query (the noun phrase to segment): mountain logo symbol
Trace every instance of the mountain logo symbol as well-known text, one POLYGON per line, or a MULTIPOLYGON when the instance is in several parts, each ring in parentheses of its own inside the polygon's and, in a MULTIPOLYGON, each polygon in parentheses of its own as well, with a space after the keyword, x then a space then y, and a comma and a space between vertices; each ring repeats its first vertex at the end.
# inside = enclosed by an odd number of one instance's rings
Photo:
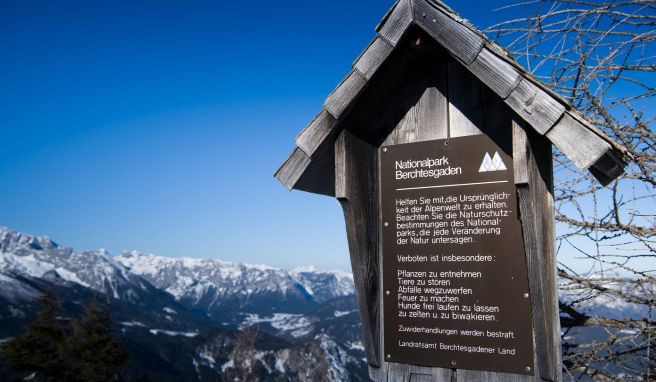
POLYGON ((508 170, 501 158, 498 152, 495 150, 494 156, 490 158, 490 153, 486 152, 483 160, 479 169, 479 172, 484 172, 499 171, 508 170))

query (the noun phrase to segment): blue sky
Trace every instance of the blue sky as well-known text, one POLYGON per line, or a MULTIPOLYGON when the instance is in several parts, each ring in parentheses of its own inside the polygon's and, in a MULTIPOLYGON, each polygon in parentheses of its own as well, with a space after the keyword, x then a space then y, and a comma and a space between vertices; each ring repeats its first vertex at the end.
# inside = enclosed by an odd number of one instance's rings
MULTIPOLYGON (((235 2, 201 1, 39 1, 7 0, 0 2, 0 188, 0 225, 32 234, 49 236, 62 244, 81 249, 107 248, 113 253, 136 249, 161 255, 204 257, 290 267, 312 263, 320 268, 350 269, 341 208, 334 199, 296 191, 289 193, 271 175, 294 147, 294 137, 320 109, 324 98, 348 71, 352 62, 374 35, 374 28, 393 1, 276 1, 235 2)), ((512 2, 450 1, 450 5, 481 28, 514 16, 521 8, 495 13, 493 9, 512 2)))

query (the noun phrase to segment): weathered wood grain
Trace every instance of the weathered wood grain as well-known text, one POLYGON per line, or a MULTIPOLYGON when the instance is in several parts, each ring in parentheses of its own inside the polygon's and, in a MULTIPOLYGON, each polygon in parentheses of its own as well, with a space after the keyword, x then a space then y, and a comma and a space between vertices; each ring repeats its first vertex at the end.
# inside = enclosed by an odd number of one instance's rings
POLYGON ((436 40, 442 45, 453 55, 463 62, 468 65, 474 60, 483 47, 484 41, 482 37, 464 25, 453 19, 438 9, 433 5, 426 1, 421 0, 415 2, 415 22, 425 30, 436 40))
POLYGON ((310 163, 310 157, 306 155, 303 151, 296 147, 294 150, 284 163, 278 168, 274 175, 288 190, 292 190, 310 163))
POLYGON ((357 69, 353 69, 331 93, 324 102, 325 109, 329 111, 335 119, 339 119, 342 114, 358 96, 363 89, 367 82, 366 78, 357 69))
POLYGON ((308 156, 312 156, 318 148, 333 130, 335 128, 337 121, 328 111, 322 109, 322 111, 312 120, 308 126, 302 130, 296 138, 296 143, 299 148, 305 152, 308 156))
POLYGON ((412 0, 399 0, 394 6, 392 10, 384 18, 376 29, 380 37, 387 41, 394 47, 396 46, 413 22, 412 0))
MULTIPOLYGON (((371 381, 382 382, 387 381, 388 369, 388 364, 381 360, 382 364, 380 367, 376 367, 368 366, 368 374, 371 381)), ((380 343, 383 344, 382 337, 381 338, 380 343)))
POLYGON ((525 146, 527 162, 528 183, 517 186, 520 218, 522 224, 531 298, 537 369, 541 378, 548 381, 561 381, 560 330, 556 271, 553 190, 551 146, 548 140, 534 131, 522 126, 521 121, 516 121, 517 125, 524 129, 528 138, 529 145, 525 146))
POLYGON ((388 136, 383 144, 386 145, 423 141, 435 139, 442 139, 447 137, 447 128, 446 130, 448 112, 447 107, 448 105, 446 97, 446 69, 445 65, 440 65, 435 67, 434 71, 429 72, 413 85, 419 88, 421 95, 417 102, 409 108, 404 117, 398 122, 396 127, 388 136))
POLYGON ((478 371, 459 369, 456 374, 456 381, 461 382, 466 382, 470 381, 477 382, 541 382, 542 380, 536 376, 528 376, 513 374, 499 373, 478 371))
POLYGON ((383 39, 377 36, 355 61, 354 66, 358 71, 362 73, 368 81, 375 73, 380 66, 387 58, 393 49, 393 46, 391 45, 383 39))
POLYGON ((405 382, 416 381, 438 381, 451 382, 453 372, 449 369, 434 368, 403 364, 389 363, 388 376, 387 381, 390 382, 401 381, 405 382))
POLYGON ((532 127, 541 134, 545 134, 558 120, 562 116, 565 111, 565 107, 526 78, 523 78, 515 89, 510 94, 506 99, 506 103, 521 117, 532 127))
POLYGON ((575 165, 581 169, 587 169, 607 152, 612 149, 610 144, 594 133, 586 128, 566 112, 558 123, 546 134, 547 138, 567 156, 575 165))
POLYGON ((513 159, 514 179, 514 183, 517 185, 523 185, 528 184, 528 144, 529 146, 528 138, 524 130, 517 122, 513 121, 512 126, 513 159))
POLYGON ((522 77, 514 67, 488 49, 484 47, 474 61, 468 67, 469 70, 498 95, 502 98, 508 97, 513 90, 517 87, 522 77))
POLYGON ((466 69, 458 62, 452 61, 448 63, 448 95, 449 107, 448 111, 449 121, 449 137, 456 137, 474 135, 482 133, 479 127, 483 124, 483 89, 480 82, 466 69))
POLYGON ((379 258, 379 208, 378 187, 378 158, 377 149, 344 129, 335 143, 335 194, 343 209, 346 225, 352 268, 363 331, 363 341, 369 366, 379 367, 380 344, 379 340, 380 324, 380 303, 379 283, 380 279, 379 258))

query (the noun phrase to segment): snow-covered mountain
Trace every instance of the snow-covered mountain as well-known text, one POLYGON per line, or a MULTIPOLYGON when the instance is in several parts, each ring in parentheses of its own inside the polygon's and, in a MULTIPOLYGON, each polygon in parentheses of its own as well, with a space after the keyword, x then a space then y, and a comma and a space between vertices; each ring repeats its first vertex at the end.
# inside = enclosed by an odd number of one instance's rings
MULTIPOLYGON (((133 362, 129 373, 133 376, 148 375, 155 380, 216 380, 216 376, 231 373, 232 350, 240 330, 249 329, 259 334, 254 353, 258 358, 253 370, 260 378, 276 380, 299 380, 314 373, 331 375, 334 380, 365 380, 366 372, 352 277, 350 273, 306 268, 290 271, 266 266, 187 258, 173 259, 131 251, 114 257, 104 250, 80 251, 58 245, 47 237, 37 237, 0 227, 0 342, 23 331, 24 324, 32 321, 38 311, 37 298, 46 291, 57 296, 62 303, 65 317, 80 315, 84 305, 93 298, 111 301, 112 316, 119 337, 133 362)), ((7 376, 0 359, 0 380, 7 376)))
MULTIPOLYGON (((100 293, 109 295, 113 298, 135 302, 143 295, 148 295, 152 293, 154 288, 140 277, 131 273, 104 249, 93 251, 75 251, 71 248, 60 246, 47 237, 36 237, 0 227, 0 282, 7 283, 19 276, 29 278, 43 279, 52 281, 73 283, 100 293)), ((11 300, 21 298, 21 294, 10 293, 3 288, 0 293, 11 300)), ((23 288, 26 293, 23 297, 34 297, 28 288, 23 288)))
POLYGON ((265 313, 279 311, 282 305, 286 312, 305 312, 319 304, 338 297, 354 295, 353 279, 350 273, 335 271, 320 271, 305 269, 290 271, 262 265, 255 265, 206 259, 178 258, 169 258, 133 251, 124 253, 116 257, 116 261, 127 268, 133 273, 142 277, 157 287, 171 294, 182 304, 190 309, 201 310, 216 317, 235 312, 265 313))

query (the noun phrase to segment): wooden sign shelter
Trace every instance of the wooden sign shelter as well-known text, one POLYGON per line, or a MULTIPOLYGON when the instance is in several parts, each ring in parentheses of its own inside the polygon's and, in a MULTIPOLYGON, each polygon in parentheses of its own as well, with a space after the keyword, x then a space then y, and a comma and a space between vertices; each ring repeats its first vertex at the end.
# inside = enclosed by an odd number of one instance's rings
POLYGON ((370 376, 374 381, 561 381, 560 334, 556 273, 551 144, 557 147, 581 169, 586 169, 605 186, 622 174, 627 152, 595 128, 563 99, 526 73, 505 51, 441 2, 433 0, 399 0, 376 27, 377 35, 354 63, 351 71, 324 101, 324 108, 295 139, 297 147, 274 175, 288 188, 337 197, 343 209, 370 376))

